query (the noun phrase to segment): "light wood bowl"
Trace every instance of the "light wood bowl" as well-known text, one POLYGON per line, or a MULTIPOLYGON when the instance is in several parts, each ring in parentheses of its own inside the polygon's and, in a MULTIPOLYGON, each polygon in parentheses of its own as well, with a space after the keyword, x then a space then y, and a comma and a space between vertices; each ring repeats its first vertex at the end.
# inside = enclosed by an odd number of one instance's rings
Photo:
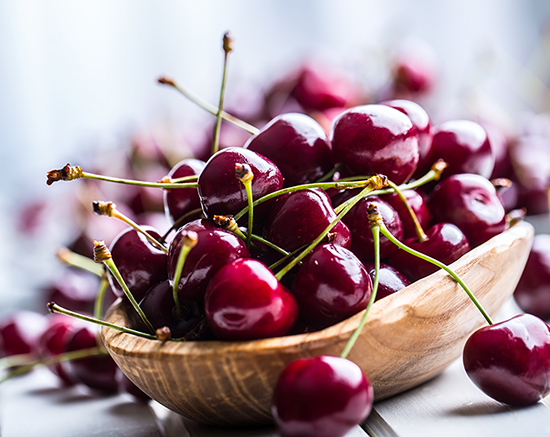
MULTIPOLYGON (((154 399, 175 412, 202 423, 217 425, 247 425, 272 421, 270 406, 272 389, 279 374, 286 365, 296 359, 324 354, 339 355, 362 317, 361 313, 319 332, 245 342, 162 342, 140 338, 108 328, 101 329, 104 344, 116 363, 133 382, 154 399)), ((414 387, 436 376, 461 355, 463 346, 470 333, 486 323, 462 288, 441 270, 374 304, 360 337, 348 357, 362 368, 374 387, 376 401, 414 387)), ((522 272, 530 249, 534 233, 533 227, 523 221, 466 254, 452 265, 489 313, 494 316, 511 296, 522 272)), ((113 306, 106 317, 112 323, 127 325, 126 315, 120 306, 113 306)))

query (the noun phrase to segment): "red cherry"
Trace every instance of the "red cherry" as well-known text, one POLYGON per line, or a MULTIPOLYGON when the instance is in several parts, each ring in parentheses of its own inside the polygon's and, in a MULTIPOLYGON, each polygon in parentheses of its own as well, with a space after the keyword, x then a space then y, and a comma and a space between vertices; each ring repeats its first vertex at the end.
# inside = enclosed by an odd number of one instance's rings
POLYGON ((330 356, 320 356, 291 362, 281 373, 275 385, 272 404, 272 414, 283 437, 342 437, 367 418, 372 408, 373 398, 373 388, 359 367, 347 359, 330 356))
MULTIPOLYGON (((185 188, 183 189, 170 189, 164 190, 164 208, 167 218, 173 223, 185 214, 193 210, 201 208, 198 194, 196 188, 185 188)), ((199 175, 203 169, 205 165, 204 161, 192 158, 188 158, 181 161, 172 168, 168 175, 171 180, 188 176, 199 175)))
MULTIPOLYGON (((380 263, 378 288, 376 297, 376 301, 399 291, 409 285, 410 285, 410 281, 403 274, 393 267, 384 263, 380 263)), ((375 267, 373 262, 364 263, 364 265, 374 284, 375 276, 375 267)))
POLYGON ((362 263, 352 252, 345 248, 334 244, 325 244, 316 247, 303 261, 291 284, 291 291, 296 298, 299 306, 300 318, 318 330, 341 321, 353 315, 366 308, 372 292, 372 282, 368 273, 362 263))
POLYGON ((550 327, 540 319, 532 315, 522 314, 499 323, 484 327, 473 333, 465 344, 463 357, 464 367, 469 377, 484 393, 500 402, 515 406, 522 406, 534 404, 550 393, 550 327))
POLYGON ((39 340, 47 325, 47 318, 43 315, 34 311, 22 310, 18 310, 0 321, 0 356, 7 356, 23 354, 35 354, 39 352, 39 340))
POLYGON ((396 184, 400 184, 407 181, 413 174, 417 167, 419 157, 418 134, 411 121, 405 114, 396 109, 383 105, 365 105, 348 109, 338 116, 333 123, 331 138, 335 160, 342 163, 356 175, 383 174, 396 184))
POLYGON ((297 316, 297 305, 294 298, 285 287, 281 285, 270 270, 262 263, 253 259, 239 259, 222 267, 214 276, 208 286, 205 297, 205 308, 208 324, 216 337, 225 340, 247 340, 280 336, 288 332, 296 320, 297 316))
MULTIPOLYGON (((431 217, 430 211, 428 207, 427 201, 423 195, 414 190, 404 190, 402 193, 415 214, 421 227, 424 229, 428 227, 430 223, 431 217)), ((413 238, 417 236, 415 225, 405 205, 401 199, 396 193, 381 197, 386 201, 397 211, 402 222, 404 238, 413 238)))

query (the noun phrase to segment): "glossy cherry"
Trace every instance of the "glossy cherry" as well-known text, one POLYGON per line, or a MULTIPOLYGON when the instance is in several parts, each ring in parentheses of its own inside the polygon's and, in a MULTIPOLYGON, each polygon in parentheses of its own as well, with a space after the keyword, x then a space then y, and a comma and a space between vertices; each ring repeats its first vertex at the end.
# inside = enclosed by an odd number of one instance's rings
POLYGON ((449 222, 454 224, 466 235, 471 247, 477 246, 505 230, 506 226, 506 213, 493 185, 485 178, 476 174, 459 174, 453 175, 442 181, 436 186, 429 201, 430 209, 436 222, 449 222))
POLYGON ((405 182, 412 176, 418 166, 419 156, 418 134, 411 121, 403 112, 385 105, 365 105, 348 109, 342 113, 334 120, 331 135, 331 139, 335 161, 342 163, 355 174, 360 175, 384 174, 392 181, 397 184, 405 182))
POLYGON ((534 404, 550 393, 550 329, 547 324, 537 317, 527 314, 521 314, 505 321, 484 327, 473 333, 467 341, 464 348, 463 359, 465 369, 469 377, 484 393, 500 402, 514 406, 524 406, 534 404))
POLYGON ((294 361, 287 365, 280 375, 275 385, 272 403, 272 414, 283 437, 342 437, 367 418, 372 408, 373 398, 373 388, 359 367, 347 359, 331 356, 319 356, 294 361))
POLYGON ((370 276, 361 262, 349 249, 333 244, 324 244, 316 247, 303 261, 294 278, 290 289, 298 302, 300 318, 304 320, 307 324, 317 329, 321 329, 339 322, 353 315, 366 308, 372 292, 372 282, 370 276))
POLYGON ((202 302, 209 281, 221 267, 239 258, 248 258, 250 254, 243 240, 233 233, 217 227, 213 222, 205 219, 199 219, 188 223, 178 230, 170 244, 168 256, 168 276, 172 281, 175 276, 181 245, 181 238, 184 232, 193 231, 197 233, 198 240, 196 246, 192 248, 188 255, 183 268, 178 285, 178 292, 181 298, 202 302))
POLYGON ((248 340, 280 336, 285 334, 289 331, 296 320, 298 311, 297 303, 294 298, 286 288, 280 284, 271 271, 263 264, 256 260, 242 258, 227 264, 216 273, 208 285, 205 297, 205 308, 208 324, 216 337, 223 340, 248 340))
MULTIPOLYGON (((431 219, 431 215, 426 198, 416 190, 404 190, 402 193, 416 216, 420 225, 423 229, 428 227, 431 219)), ((390 204, 397 212, 402 221, 404 238, 412 238, 417 236, 415 225, 404 203, 396 193, 392 193, 392 194, 381 197, 390 204)))
POLYGON ((471 173, 478 174, 486 178, 491 176, 495 164, 495 160, 486 130, 478 123, 468 120, 450 120, 435 127, 433 131, 432 148, 432 158, 434 162, 438 159, 443 159, 448 165, 442 175, 443 178, 456 174, 463 173, 471 173))
POLYGON ((522 310, 546 320, 550 319, 550 234, 536 234, 532 246, 526 265, 514 294, 515 301, 522 310))
MULTIPOLYGON (((278 197, 272 206, 265 224, 265 235, 268 240, 288 251, 293 251, 310 243, 321 234, 324 230, 337 216, 333 209, 328 195, 322 189, 308 189, 291 192, 278 197)), ((348 248, 351 243, 350 232, 347 226, 340 220, 331 231, 336 234, 333 242, 348 248)))
POLYGON ((285 187, 308 183, 315 181, 333 168, 334 164, 330 143, 324 130, 317 122, 307 115, 296 113, 288 113, 276 117, 263 127, 260 133, 250 138, 250 140, 243 146, 268 158, 275 163, 283 175, 285 187))
MULTIPOLYGON (((394 267, 384 263, 380 263, 378 288, 375 300, 378 300, 395 293, 403 289, 411 283, 405 276, 394 267)), ((373 262, 364 263, 364 265, 374 284, 375 278, 375 266, 373 262)))
POLYGON ((215 215, 224 215, 235 214, 247 206, 247 198, 244 186, 235 176, 235 164, 245 164, 249 165, 254 175, 252 182, 252 196, 256 199, 282 188, 283 184, 283 177, 280 171, 272 161, 251 150, 243 148, 229 147, 218 152, 209 159, 198 180, 198 191, 203 211, 207 217, 211 218, 215 215))
MULTIPOLYGON (((441 262, 447 265, 455 261, 470 250, 470 246, 466 237, 458 227, 449 223, 438 223, 426 230, 426 240, 420 241, 416 238, 406 239, 403 244, 417 251, 436 259, 441 262)), ((438 267, 426 261, 412 255, 401 249, 394 253, 387 259, 387 263, 394 267, 413 282, 431 274, 438 270, 438 267)))
MULTIPOLYGON (((142 234, 131 228, 128 228, 122 232, 115 238, 110 247, 112 258, 125 282, 135 299, 139 301, 152 286, 167 278, 167 257, 165 253, 156 247, 142 234)), ((124 296, 122 289, 114 277, 110 273, 109 281, 113 290, 118 297, 124 296)), ((154 237, 158 239, 161 237, 154 228, 147 226, 142 226, 143 230, 150 233, 154 237)))
MULTIPOLYGON (((199 197, 196 188, 186 188, 182 189, 170 189, 164 190, 163 196, 165 214, 172 223, 176 222, 182 216, 196 209, 201 209, 199 197)), ((194 158, 187 158, 176 164, 170 171, 167 177, 171 180, 200 174, 205 166, 205 162, 194 158)))
POLYGON ((47 326, 47 318, 43 315, 34 311, 24 310, 18 310, 0 320, 0 356, 7 356, 23 354, 35 354, 39 352, 39 340, 44 331, 47 326))

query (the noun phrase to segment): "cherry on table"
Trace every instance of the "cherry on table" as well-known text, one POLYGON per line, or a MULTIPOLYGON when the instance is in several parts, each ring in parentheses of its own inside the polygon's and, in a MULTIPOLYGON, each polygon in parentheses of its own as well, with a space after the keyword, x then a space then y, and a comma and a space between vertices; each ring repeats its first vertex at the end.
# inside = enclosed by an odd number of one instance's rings
POLYGON ((42 314, 28 310, 17 310, 9 315, 4 317, 0 322, 0 356, 9 356, 23 354, 37 354, 40 348, 39 345, 40 338, 47 326, 47 318, 42 314))

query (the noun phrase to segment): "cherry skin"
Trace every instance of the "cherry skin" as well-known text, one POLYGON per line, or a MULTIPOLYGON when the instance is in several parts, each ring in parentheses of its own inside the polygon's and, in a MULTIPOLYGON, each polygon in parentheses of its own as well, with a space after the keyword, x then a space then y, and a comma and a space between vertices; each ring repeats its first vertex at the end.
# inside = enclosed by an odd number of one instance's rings
POLYGON ((514 294, 515 301, 522 310, 546 320, 550 319, 550 234, 536 234, 532 246, 526 265, 514 294))
MULTIPOLYGON (((324 230, 337 216, 333 209, 328 195, 322 189, 308 189, 291 192, 278 197, 272 206, 265 224, 265 235, 267 240, 288 251, 293 251, 310 243, 321 234, 324 230)), ((351 241, 349 228, 340 220, 331 231, 336 234, 334 243, 349 248, 351 241)))
POLYGON ((466 235, 471 247, 475 247, 505 230, 506 226, 506 213, 493 185, 485 178, 476 174, 459 174, 453 175, 442 181, 436 186, 429 201, 430 209, 436 222, 449 222, 454 224, 466 235))
POLYGON ((372 292, 372 282, 368 273, 362 263, 349 249, 333 244, 324 244, 316 247, 303 261, 294 279, 290 288, 298 303, 300 318, 310 325, 317 329, 322 329, 339 322, 353 315, 366 308, 372 292))
POLYGON ((23 354, 35 354, 39 352, 39 344, 40 338, 47 326, 47 318, 43 315, 34 311, 24 310, 19 310, 0 320, 0 356, 9 356, 23 354))
POLYGON ((205 310, 208 324, 216 337, 223 340, 248 340, 281 336, 287 333, 296 321, 298 310, 297 304, 294 298, 285 287, 281 285, 270 270, 263 264, 256 260, 248 258, 242 258, 225 265, 214 276, 208 286, 205 297, 205 310))
POLYGON ((463 359, 465 369, 469 377, 484 393, 498 401, 513 406, 525 406, 534 404, 550 393, 550 327, 540 319, 532 315, 526 314, 521 314, 505 321, 484 327, 473 333, 467 341, 464 348, 463 359))
MULTIPOLYGON (((185 214, 201 207, 198 194, 196 188, 185 188, 183 189, 170 189, 164 190, 163 196, 165 213, 168 219, 173 223, 185 214)), ((205 166, 205 162, 194 158, 187 158, 176 164, 171 170, 167 176, 172 180, 188 176, 199 175, 205 166)))
POLYGON ((495 164, 495 160, 486 130, 478 123, 468 120, 450 120, 435 127, 433 132, 432 147, 432 158, 434 163, 437 159, 443 159, 448 165, 442 175, 443 178, 456 174, 465 173, 471 173, 478 174, 489 179, 495 164))
POLYGON ((365 105, 348 109, 339 115, 333 122, 331 138, 335 160, 345 165, 356 175, 385 174, 393 183, 400 184, 406 182, 416 170, 419 158, 418 134, 411 121, 405 114, 398 110, 385 105, 365 105))
MULTIPOLYGON (((116 375, 119 370, 117 366, 110 356, 90 356, 90 357, 74 360, 68 362, 68 370, 71 377, 77 382, 86 386, 92 390, 106 394, 110 394, 118 392, 118 384, 116 379, 116 375)), ((68 340, 64 351, 68 352, 97 347, 98 345, 96 332, 87 326, 82 326, 72 333, 68 340)))
MULTIPOLYGON (((423 195, 414 190, 404 190, 402 193, 418 219, 420 225, 423 229, 429 227, 431 216, 427 201, 423 195)), ((396 193, 392 193, 383 197, 398 213, 402 221, 404 238, 412 238, 417 236, 415 225, 405 205, 401 199, 396 193)))
POLYGON ((192 248, 187 257, 178 284, 178 293, 181 298, 202 302, 209 281, 221 267, 239 258, 248 258, 250 254, 244 242, 233 233, 217 227, 213 222, 205 219, 199 219, 188 223, 178 230, 170 244, 168 256, 168 276, 172 281, 175 277, 178 259, 181 247, 181 239, 185 232, 192 231, 197 233, 198 240, 196 246, 192 248))
POLYGON ((280 170, 284 178, 284 183, 286 187, 314 182, 332 169, 334 165, 330 143, 324 130, 318 123, 307 115, 296 113, 288 113, 276 117, 263 127, 260 133, 250 138, 244 147, 260 154, 272 160, 280 170))
MULTIPOLYGON (((375 300, 376 301, 399 291, 408 286, 412 282, 394 267, 384 263, 380 263, 378 288, 375 300)), ((375 266, 373 262, 369 262, 364 264, 365 267, 370 276, 373 283, 375 279, 375 266)))
POLYGON ((283 177, 280 171, 272 161, 251 150, 243 148, 229 147, 214 154, 207 162, 198 180, 198 191, 203 211, 206 216, 211 218, 215 215, 224 215, 235 214, 248 205, 245 187, 235 176, 235 164, 249 164, 254 176, 252 183, 252 196, 254 200, 282 188, 283 184, 283 177))
MULTIPOLYGON (((423 241, 413 238, 405 240, 404 244, 417 251, 436 259, 441 262, 447 265, 455 261, 470 250, 470 246, 467 239, 461 230, 455 225, 448 223, 437 223, 426 231, 427 240, 423 241)), ((393 266, 413 282, 431 274, 438 270, 438 267, 426 261, 412 255, 402 250, 398 250, 387 259, 387 263, 393 266)))
MULTIPOLYGON (((137 301, 141 300, 147 291, 154 285, 167 278, 167 257, 165 253, 156 247, 142 234, 131 228, 128 228, 120 233, 113 241, 110 248, 112 258, 126 284, 136 300, 137 301)), ((109 273, 109 280, 111 287, 116 295, 120 297, 124 296, 122 289, 115 278, 109 273)), ((143 226, 143 230, 149 233, 158 240, 160 236, 153 227, 143 226)))
POLYGON ((347 359, 331 356, 319 356, 294 361, 287 365, 280 375, 275 385, 272 403, 272 414, 283 437, 341 437, 367 418, 372 408, 373 398, 373 388, 359 367, 347 359))

